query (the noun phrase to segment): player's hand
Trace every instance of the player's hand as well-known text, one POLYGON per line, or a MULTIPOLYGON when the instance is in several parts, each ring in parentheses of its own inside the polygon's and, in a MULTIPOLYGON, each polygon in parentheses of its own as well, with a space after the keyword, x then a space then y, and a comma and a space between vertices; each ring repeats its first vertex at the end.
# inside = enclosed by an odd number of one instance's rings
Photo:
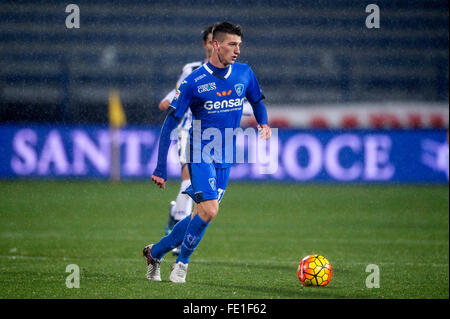
POLYGON ((271 136, 271 128, 266 124, 262 124, 257 126, 260 137, 261 138, 266 140, 270 138, 271 136))
POLYGON ((151 175, 153 176, 151 178, 154 183, 159 187, 163 189, 165 189, 166 185, 166 181, 162 178, 155 175, 151 175))

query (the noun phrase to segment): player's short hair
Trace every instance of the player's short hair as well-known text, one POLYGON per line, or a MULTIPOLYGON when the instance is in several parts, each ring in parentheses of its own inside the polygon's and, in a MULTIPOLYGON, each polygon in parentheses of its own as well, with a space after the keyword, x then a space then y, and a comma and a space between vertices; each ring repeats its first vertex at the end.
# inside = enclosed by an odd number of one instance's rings
POLYGON ((206 42, 208 38, 208 35, 212 33, 213 31, 214 24, 213 24, 209 26, 202 31, 202 36, 203 42, 206 42))
POLYGON ((223 34, 233 34, 237 35, 241 37, 242 40, 243 36, 243 32, 241 26, 237 24, 233 24, 225 21, 226 22, 219 22, 213 25, 212 34, 213 32, 213 39, 221 40, 223 34))

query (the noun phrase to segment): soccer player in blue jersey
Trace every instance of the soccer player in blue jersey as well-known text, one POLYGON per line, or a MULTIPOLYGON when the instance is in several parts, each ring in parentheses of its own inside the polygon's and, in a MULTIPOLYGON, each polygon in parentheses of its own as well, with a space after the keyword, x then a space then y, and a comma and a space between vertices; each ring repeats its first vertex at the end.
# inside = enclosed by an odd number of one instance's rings
MULTIPOLYGON (((191 197, 183 192, 191 185, 187 164, 186 156, 189 139, 189 129, 191 128, 192 114, 188 107, 177 128, 178 132, 177 146, 178 150, 178 156, 181 167, 181 185, 175 201, 171 201, 170 205, 168 221, 165 227, 165 232, 167 236, 172 230, 176 223, 188 216, 190 216, 192 212, 193 201, 191 197)), ((186 77, 209 60, 212 52, 212 34, 213 24, 203 30, 202 35, 202 44, 205 50, 205 59, 202 61, 197 61, 186 64, 183 68, 175 88, 166 95, 161 101, 158 106, 160 110, 165 112, 169 108, 170 104, 175 96, 177 90, 186 77)), ((253 115, 252 106, 245 100, 243 108, 243 115, 253 115)), ((180 246, 173 249, 172 252, 175 255, 179 255, 181 248, 180 246)))
POLYGON ((188 166, 191 183, 186 192, 196 203, 192 214, 176 224, 171 233, 161 239, 158 243, 144 247, 143 254, 147 261, 147 279, 160 282, 160 261, 167 252, 181 244, 181 251, 174 264, 169 278, 171 282, 181 283, 185 282, 190 257, 203 236, 208 226, 216 216, 227 185, 232 162, 229 158, 230 152, 235 152, 235 137, 230 144, 226 139, 228 131, 239 127, 245 98, 251 103, 261 137, 267 140, 271 135, 263 95, 255 75, 248 65, 236 62, 242 41, 242 30, 240 26, 225 22, 214 24, 213 33, 213 50, 210 60, 185 78, 176 93, 161 131, 158 153, 158 162, 151 179, 161 188, 165 188, 167 177, 167 156, 170 143, 170 133, 176 128, 187 109, 191 110, 194 123, 190 130, 190 154, 188 166), (209 140, 195 138, 209 130, 218 131, 220 136, 214 136, 221 148, 221 152, 211 154, 209 140))

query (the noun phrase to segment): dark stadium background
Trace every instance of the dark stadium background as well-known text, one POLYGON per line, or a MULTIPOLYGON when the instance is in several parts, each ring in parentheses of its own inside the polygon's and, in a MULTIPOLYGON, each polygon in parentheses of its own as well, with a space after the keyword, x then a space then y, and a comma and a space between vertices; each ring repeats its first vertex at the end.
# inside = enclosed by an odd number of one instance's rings
MULTIPOLYGON (((309 106, 324 104, 346 105, 353 102, 433 102, 448 103, 448 1, 408 1, 285 1, 239 0, 225 1, 202 0, 196 1, 75 1, 80 8, 81 28, 67 30, 65 7, 71 2, 51 1, 1 1, 0 9, 0 121, 11 123, 21 122, 80 123, 107 123, 106 103, 109 89, 113 87, 119 90, 129 124, 160 124, 164 116, 157 109, 157 103, 174 85, 183 64, 201 59, 204 55, 201 45, 201 32, 204 27, 217 21, 228 20, 242 25, 245 33, 244 44, 239 61, 249 63, 256 73, 266 96, 267 107, 274 108, 280 105, 309 106), (381 29, 369 29, 365 27, 366 6, 373 3, 380 7, 381 29)), ((448 122, 442 120, 435 125, 445 126, 448 122)))

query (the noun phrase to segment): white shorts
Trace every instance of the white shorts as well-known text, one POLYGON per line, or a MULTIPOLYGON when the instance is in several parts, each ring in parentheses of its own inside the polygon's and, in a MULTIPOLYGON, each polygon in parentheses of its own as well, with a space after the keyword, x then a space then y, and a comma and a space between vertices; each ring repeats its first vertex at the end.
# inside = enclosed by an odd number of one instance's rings
POLYGON ((187 130, 180 129, 178 135, 178 139, 177 143, 179 160, 182 166, 186 164, 187 162, 187 157, 189 137, 189 131, 187 130))

